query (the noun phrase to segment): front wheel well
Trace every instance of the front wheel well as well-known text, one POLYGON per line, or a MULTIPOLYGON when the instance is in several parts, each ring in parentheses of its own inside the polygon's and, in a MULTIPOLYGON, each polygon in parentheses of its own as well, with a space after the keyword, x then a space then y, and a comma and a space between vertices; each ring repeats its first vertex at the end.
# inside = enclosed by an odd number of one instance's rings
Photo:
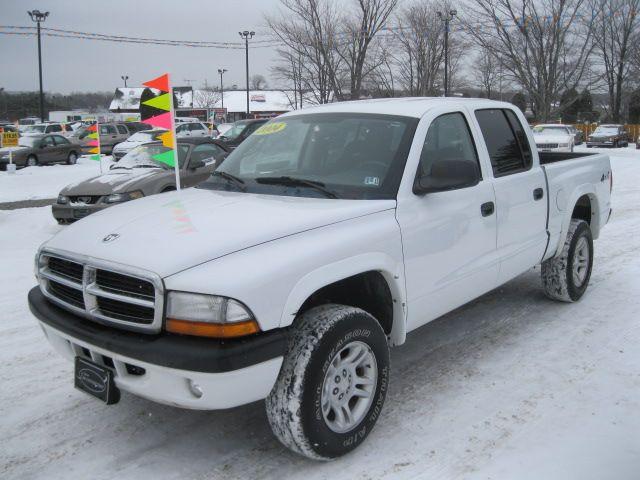
POLYGON ((585 194, 578 199, 572 213, 571 218, 574 219, 580 219, 586 222, 591 226, 593 212, 591 200, 589 196, 585 194))
POLYGON ((393 298, 388 284, 383 275, 377 271, 368 271, 337 281, 319 289, 307 298, 298 311, 298 317, 306 311, 316 306, 331 303, 346 305, 359 308, 371 314, 381 325, 385 333, 390 335, 393 325, 393 298))

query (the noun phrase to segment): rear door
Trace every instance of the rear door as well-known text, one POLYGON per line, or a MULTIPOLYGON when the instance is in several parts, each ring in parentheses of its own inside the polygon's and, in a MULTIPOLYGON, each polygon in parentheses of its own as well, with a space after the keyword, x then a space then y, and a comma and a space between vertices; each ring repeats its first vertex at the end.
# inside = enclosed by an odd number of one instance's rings
POLYGON ((100 143, 101 149, 105 150, 108 152, 110 152, 117 141, 118 136, 117 131, 114 125, 100 125, 100 143))
POLYGON ((511 109, 480 109, 475 111, 475 116, 485 141, 493 171, 497 218, 497 251, 500 263, 499 283, 503 283, 534 266, 541 261, 548 240, 546 226, 547 209, 545 176, 537 161, 534 160, 527 135, 518 116, 511 109))
POLYGON ((116 127, 117 133, 116 144, 119 143, 126 141, 129 137, 130 133, 128 129, 125 125, 119 124, 117 124, 116 127))
POLYGON ((37 153, 38 160, 40 164, 53 163, 61 160, 59 149, 60 148, 56 146, 52 135, 48 135, 41 138, 40 148, 37 153))
POLYGON ((66 138, 61 135, 52 135, 56 146, 57 156, 57 161, 67 161, 69 153, 71 149, 71 144, 66 138))

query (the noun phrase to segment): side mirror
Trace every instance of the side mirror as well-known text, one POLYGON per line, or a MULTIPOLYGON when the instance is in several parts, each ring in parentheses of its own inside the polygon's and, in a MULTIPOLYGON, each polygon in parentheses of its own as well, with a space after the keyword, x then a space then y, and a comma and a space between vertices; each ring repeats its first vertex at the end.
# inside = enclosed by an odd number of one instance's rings
POLYGON ((413 193, 419 195, 470 187, 479 183, 480 177, 480 172, 476 162, 461 160, 446 160, 444 161, 437 161, 433 164, 430 175, 428 175, 416 178, 413 188, 413 193))
POLYGON ((190 170, 194 170, 205 167, 206 165, 203 159, 197 159, 195 160, 191 160, 189 164, 189 168, 190 170))

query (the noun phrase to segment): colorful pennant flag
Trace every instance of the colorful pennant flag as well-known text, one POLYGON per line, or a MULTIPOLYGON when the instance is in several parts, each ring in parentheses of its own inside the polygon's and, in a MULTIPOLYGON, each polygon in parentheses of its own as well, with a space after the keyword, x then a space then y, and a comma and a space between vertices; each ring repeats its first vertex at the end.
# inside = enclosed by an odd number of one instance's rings
POLYGON ((101 148, 99 134, 99 126, 97 121, 88 127, 87 126, 87 131, 91 132, 87 137, 91 139, 87 143, 88 146, 95 147, 88 151, 91 154, 90 159, 96 161, 101 161, 101 148))
POLYGON ((173 94, 170 84, 169 74, 165 74, 142 84, 151 89, 159 90, 161 94, 143 101, 141 104, 152 108, 141 109, 141 122, 158 127, 168 130, 157 138, 162 141, 162 146, 168 150, 153 156, 154 160, 175 168, 177 188, 178 192, 180 189, 180 184, 179 165, 177 159, 177 152, 173 105, 173 94), (158 111, 165 112, 157 114, 158 111))

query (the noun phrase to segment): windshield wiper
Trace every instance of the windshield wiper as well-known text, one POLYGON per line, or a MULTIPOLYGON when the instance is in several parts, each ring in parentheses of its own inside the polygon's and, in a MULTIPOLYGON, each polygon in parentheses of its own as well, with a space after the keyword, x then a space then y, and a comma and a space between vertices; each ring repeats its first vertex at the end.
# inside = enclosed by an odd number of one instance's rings
POLYGON ((314 189, 323 193, 326 197, 335 199, 339 198, 336 193, 327 188, 324 183, 317 181, 287 176, 280 176, 278 177, 260 177, 255 179, 256 183, 275 185, 291 186, 306 187, 314 189))
MULTIPOLYGON (((155 164, 138 164, 140 165, 135 165, 131 168, 159 168, 164 169, 166 168, 155 164)), ((124 166, 123 168, 125 168, 124 166)))
POLYGON ((216 170, 211 175, 214 176, 220 177, 234 184, 244 191, 245 188, 245 181, 238 177, 229 173, 224 171, 220 171, 216 170))

